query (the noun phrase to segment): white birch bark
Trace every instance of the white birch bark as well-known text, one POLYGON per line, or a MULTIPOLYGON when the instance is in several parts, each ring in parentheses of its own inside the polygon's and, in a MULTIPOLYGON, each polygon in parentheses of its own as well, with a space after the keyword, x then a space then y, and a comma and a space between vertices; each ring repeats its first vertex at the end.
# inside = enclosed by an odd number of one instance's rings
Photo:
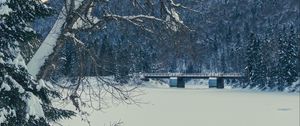
POLYGON ((61 31, 66 21, 66 11, 65 7, 63 7, 56 21, 51 30, 41 45, 37 51, 31 59, 27 65, 28 71, 33 77, 36 77, 39 72, 41 68, 44 64, 49 55, 51 55, 53 52, 56 45, 57 40, 61 34, 61 31))

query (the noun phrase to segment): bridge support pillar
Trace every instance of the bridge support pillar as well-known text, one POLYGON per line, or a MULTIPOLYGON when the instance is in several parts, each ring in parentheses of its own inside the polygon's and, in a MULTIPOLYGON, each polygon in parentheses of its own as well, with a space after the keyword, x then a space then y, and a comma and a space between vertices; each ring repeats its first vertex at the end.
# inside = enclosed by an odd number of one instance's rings
POLYGON ((178 88, 185 88, 185 83, 183 78, 178 78, 177 85, 178 88))
POLYGON ((217 88, 219 89, 223 89, 224 87, 224 79, 222 78, 217 78, 217 88))
POLYGON ((209 86, 209 88, 214 88, 223 89, 224 87, 224 79, 220 77, 210 77, 208 82, 209 86))
POLYGON ((183 78, 177 77, 170 77, 169 84, 170 87, 185 88, 185 83, 183 78))

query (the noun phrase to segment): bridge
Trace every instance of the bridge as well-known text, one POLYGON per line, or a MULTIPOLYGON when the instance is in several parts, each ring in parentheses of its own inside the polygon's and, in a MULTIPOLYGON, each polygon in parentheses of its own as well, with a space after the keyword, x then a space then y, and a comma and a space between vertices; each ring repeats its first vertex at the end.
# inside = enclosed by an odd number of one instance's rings
POLYGON ((199 79, 208 79, 209 86, 210 88, 214 87, 219 88, 224 88, 224 79, 240 79, 244 77, 244 75, 240 73, 141 73, 138 75, 142 78, 140 79, 147 81, 152 78, 161 78, 159 79, 167 78, 169 79, 169 83, 170 87, 176 87, 183 88, 185 87, 185 83, 184 78, 199 79))

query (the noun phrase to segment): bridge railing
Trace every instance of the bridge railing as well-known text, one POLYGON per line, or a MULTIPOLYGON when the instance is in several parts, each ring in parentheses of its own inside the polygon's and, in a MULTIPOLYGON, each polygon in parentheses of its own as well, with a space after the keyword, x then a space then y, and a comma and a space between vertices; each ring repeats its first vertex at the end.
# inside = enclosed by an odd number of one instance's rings
POLYGON ((139 73, 139 75, 146 77, 243 77, 244 75, 240 73, 139 73))

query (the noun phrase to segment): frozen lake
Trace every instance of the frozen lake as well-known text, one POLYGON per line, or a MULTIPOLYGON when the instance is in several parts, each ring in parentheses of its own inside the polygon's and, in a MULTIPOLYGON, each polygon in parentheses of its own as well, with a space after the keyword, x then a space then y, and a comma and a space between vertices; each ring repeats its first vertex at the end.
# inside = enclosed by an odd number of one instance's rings
MULTIPOLYGON (((108 126, 113 122, 121 120, 124 124, 121 126, 299 126, 299 93, 260 92, 258 92, 243 90, 239 90, 225 89, 221 90, 215 89, 187 89, 165 88, 142 88, 146 94, 140 97, 146 104, 141 104, 140 106, 132 105, 119 105, 103 111, 96 111, 92 112, 90 118, 92 126, 108 126)), ((81 123, 80 118, 73 118, 75 119, 62 121, 62 124, 66 126, 83 126, 87 124, 82 122, 81 123)))

